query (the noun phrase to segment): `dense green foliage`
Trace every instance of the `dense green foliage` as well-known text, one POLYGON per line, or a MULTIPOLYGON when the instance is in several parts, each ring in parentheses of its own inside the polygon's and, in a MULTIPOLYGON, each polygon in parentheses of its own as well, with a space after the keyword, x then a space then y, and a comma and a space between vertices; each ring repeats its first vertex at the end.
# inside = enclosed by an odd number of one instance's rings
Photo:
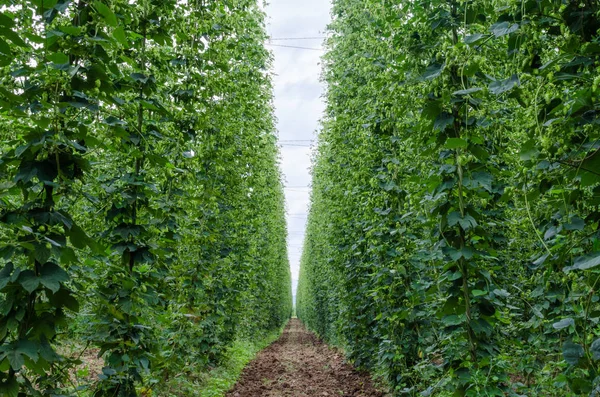
POLYGON ((164 388, 175 374, 204 370, 218 363, 236 339, 253 338, 280 328, 292 312, 282 184, 277 164, 279 157, 274 130, 270 80, 270 55, 264 48, 264 15, 255 0, 145 0, 132 2, 124 0, 7 0, 0 2, 0 350, 0 396, 76 395, 133 396, 164 388), (59 355, 60 346, 74 339, 97 347, 105 365, 97 384, 75 386, 69 382, 69 370, 78 360, 59 355))
POLYGON ((324 77, 328 85, 326 113, 314 163, 312 202, 301 268, 297 308, 299 317, 322 337, 345 348, 353 363, 383 377, 396 396, 561 396, 600 395, 600 81, 600 3, 592 0, 422 0, 335 0, 324 77))

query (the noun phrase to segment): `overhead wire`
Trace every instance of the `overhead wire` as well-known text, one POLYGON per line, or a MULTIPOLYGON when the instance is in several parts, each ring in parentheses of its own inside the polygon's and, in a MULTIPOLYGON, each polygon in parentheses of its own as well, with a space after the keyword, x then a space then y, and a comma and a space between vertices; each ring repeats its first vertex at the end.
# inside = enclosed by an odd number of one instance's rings
POLYGON ((324 36, 318 36, 313 37, 287 37, 273 38, 271 37, 267 40, 272 41, 283 41, 302 40, 316 40, 325 39, 328 37, 324 36))
POLYGON ((322 48, 313 48, 297 46, 283 45, 269 43, 265 43, 265 45, 276 47, 280 47, 296 49, 310 50, 317 51, 326 51, 322 48))

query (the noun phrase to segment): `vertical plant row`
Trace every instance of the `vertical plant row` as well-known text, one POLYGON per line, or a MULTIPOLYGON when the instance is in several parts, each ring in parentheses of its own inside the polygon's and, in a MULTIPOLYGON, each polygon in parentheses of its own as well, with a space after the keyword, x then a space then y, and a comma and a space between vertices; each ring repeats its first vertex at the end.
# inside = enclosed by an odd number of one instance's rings
POLYGON ((132 396, 167 387, 174 374, 205 370, 220 363, 229 346, 238 338, 252 338, 278 328, 291 316, 290 278, 286 252, 283 196, 273 120, 269 54, 264 48, 264 15, 254 0, 233 4, 195 0, 179 2, 145 0, 132 4, 118 0, 80 1, 2 1, 0 20, 0 117, 2 139, 0 167, 0 246, 3 258, 0 273, 0 394, 11 396, 73 393, 75 388, 99 396, 132 396), (73 366, 80 362, 67 349, 69 345, 94 346, 104 366, 96 381, 83 385, 72 384, 73 366))
POLYGON ((598 105, 594 95, 598 71, 598 5, 594 2, 534 1, 467 1, 387 2, 335 1, 324 74, 328 87, 326 112, 313 169, 313 192, 298 294, 298 315, 321 336, 345 348, 351 360, 385 379, 394 395, 515 395, 533 393, 548 395, 592 395, 599 393, 597 316, 598 228, 597 205, 599 178, 596 168, 598 129, 598 105))

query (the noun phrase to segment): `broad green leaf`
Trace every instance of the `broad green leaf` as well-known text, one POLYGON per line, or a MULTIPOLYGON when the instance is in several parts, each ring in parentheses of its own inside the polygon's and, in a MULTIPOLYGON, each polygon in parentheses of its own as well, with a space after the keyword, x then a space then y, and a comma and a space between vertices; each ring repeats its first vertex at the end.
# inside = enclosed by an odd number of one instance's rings
POLYGON ((448 138, 445 143, 444 147, 448 149, 454 149, 463 148, 463 149, 468 147, 468 142, 465 140, 461 138, 448 138))
POLYGON ((427 67, 424 73, 422 74, 421 79, 424 80, 432 80, 440 76, 443 71, 445 67, 445 62, 444 64, 434 63, 427 67))
POLYGON ((459 96, 469 95, 483 90, 483 88, 479 87, 472 87, 472 88, 460 90, 453 92, 452 95, 459 96))
POLYGON ((74 1, 72 0, 58 0, 54 6, 54 10, 55 9, 60 12, 63 12, 67 10, 69 5, 74 1))
POLYGON ((472 216, 467 214, 463 218, 459 212, 454 211, 448 215, 448 225, 451 227, 460 224, 461 228, 466 231, 472 229, 478 225, 476 220, 472 216))
POLYGON ((537 142, 534 140, 529 140, 521 147, 519 156, 521 160, 526 161, 528 161, 537 158, 540 153, 540 152, 537 146, 537 142))
POLYGON ((112 10, 105 4, 100 1, 94 1, 94 7, 96 10, 103 18, 109 26, 115 27, 118 25, 118 21, 116 16, 112 10))
POLYGON ((563 226, 565 230, 573 231, 574 230, 583 230, 585 226, 585 224, 584 220, 576 216, 575 216, 571 218, 570 222, 566 224, 563 226))
POLYGON ((17 281, 26 291, 30 293, 34 291, 38 288, 40 284, 40 280, 33 271, 29 270, 21 272, 17 281))
POLYGON ((543 255, 536 259, 533 263, 534 266, 537 267, 541 266, 546 260, 550 255, 551 254, 547 253, 543 255))
POLYGON ((5 375, 9 378, 4 378, 5 374, 0 374, 0 395, 8 397, 18 397, 19 393, 19 384, 16 378, 16 375, 11 376, 5 375))
POLYGON ((442 318, 442 323, 447 326, 456 326, 462 324, 466 319, 464 315, 449 315, 442 318))
POLYGON ((143 84, 147 83, 149 79, 149 77, 144 74, 140 73, 131 73, 130 77, 135 81, 139 82, 143 84))
POLYGON ((473 249, 469 247, 464 247, 466 248, 460 249, 449 248, 443 251, 448 254, 454 261, 457 261, 462 258, 469 259, 473 257, 474 253, 473 249))
POLYGON ((59 28, 61 31, 69 35, 74 36, 78 36, 82 34, 82 30, 80 27, 74 26, 64 26, 59 28))
POLYGON ((553 324, 553 327, 558 330, 561 330, 570 326, 574 326, 575 324, 574 320, 571 318, 566 318, 562 320, 553 324))
POLYGON ((41 284, 42 284, 53 292, 57 292, 60 288, 60 284, 65 282, 69 280, 69 275, 59 266, 53 263, 49 262, 42 266, 40 274, 40 280, 41 284))
POLYGON ((565 267, 564 270, 566 272, 574 270, 587 270, 596 267, 600 265, 600 252, 595 252, 595 253, 588 255, 576 258, 573 266, 565 267))
POLYGON ((446 112, 442 112, 436 119, 434 123, 434 130, 439 131, 444 131, 446 128, 454 123, 454 117, 450 114, 446 112))
POLYGON ((46 337, 42 335, 39 350, 39 355, 45 360, 51 363, 55 362, 60 360, 60 356, 57 354, 49 343, 46 337))
POLYGON ((69 57, 66 55, 62 53, 52 53, 47 56, 48 59, 52 62, 56 64, 68 64, 69 62, 69 57))
POLYGON ((15 27, 15 21, 10 17, 6 15, 2 12, 0 12, 0 26, 1 26, 8 28, 12 28, 14 25, 15 27))
POLYGON ((506 92, 511 90, 515 87, 520 85, 520 81, 517 75, 513 74, 510 78, 503 80, 499 80, 494 82, 490 84, 488 88, 490 92, 496 95, 499 95, 506 92))
POLYGON ((129 48, 129 44, 124 28, 119 26, 118 28, 114 29, 113 34, 114 39, 125 48, 129 48))
POLYGON ((491 26, 490 30, 492 34, 496 37, 501 37, 515 32, 519 29, 519 25, 515 23, 505 22, 501 22, 495 24, 491 26))
POLYGON ((563 356, 566 362, 571 365, 577 365, 582 357, 584 357, 585 353, 583 347, 570 341, 566 341, 563 346, 563 356))
POLYGON ((41 263, 45 263, 49 259, 52 254, 51 248, 48 248, 45 243, 36 243, 35 245, 34 256, 37 261, 41 263))
POLYGON ((127 124, 126 122, 117 118, 113 116, 110 116, 105 119, 104 118, 104 123, 110 126, 122 126, 127 124))
POLYGON ((483 41, 487 38, 491 36, 483 34, 481 34, 477 33, 479 34, 474 34, 466 36, 464 40, 465 44, 477 44, 483 41))
POLYGON ((65 307, 74 312, 78 312, 80 307, 79 303, 69 290, 65 288, 61 288, 56 292, 49 298, 51 303, 56 307, 65 307))
POLYGON ((24 48, 29 48, 29 45, 22 40, 20 36, 13 31, 9 29, 4 30, 0 28, 0 36, 3 36, 10 41, 15 45, 24 48))
POLYGON ((1 38, 0 39, 0 54, 3 54, 7 56, 11 56, 12 54, 11 48, 9 44, 1 38))
POLYGON ((388 192, 394 190, 397 186, 395 182, 393 181, 388 181, 386 182, 381 182, 380 184, 381 188, 388 192))
POLYGON ((493 180, 494 180, 493 175, 487 172, 476 172, 471 175, 471 179, 475 182, 481 187, 488 191, 488 192, 492 192, 492 188, 493 180))
POLYGON ((35 342, 26 340, 20 340, 20 341, 11 343, 0 348, 0 359, 7 358, 13 370, 20 370, 23 366, 25 362, 25 356, 29 357, 32 361, 37 361, 39 357, 38 352, 38 346, 35 342))
POLYGON ((10 262, 9 261, 0 271, 0 290, 2 290, 10 282, 12 274, 14 269, 14 265, 10 262))
POLYGON ((590 351, 592 354, 592 358, 595 360, 600 360, 600 338, 598 338, 591 344, 590 351))

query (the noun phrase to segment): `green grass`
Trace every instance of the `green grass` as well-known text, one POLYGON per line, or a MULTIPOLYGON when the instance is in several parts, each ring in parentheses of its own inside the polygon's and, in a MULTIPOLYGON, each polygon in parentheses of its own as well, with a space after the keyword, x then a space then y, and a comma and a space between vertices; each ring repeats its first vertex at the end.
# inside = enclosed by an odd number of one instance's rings
POLYGON ((235 385, 245 367, 256 355, 260 351, 278 339, 281 334, 282 330, 279 330, 268 335, 260 341, 253 341, 237 340, 228 350, 228 358, 221 367, 216 368, 209 373, 209 377, 201 392, 197 395, 201 397, 221 397, 235 385))
MULTIPOLYGON (((234 342, 231 347, 227 350, 226 357, 222 364, 208 372, 196 374, 196 376, 181 376, 175 377, 169 380, 168 384, 162 385, 156 393, 148 394, 149 396, 188 397, 223 397, 236 383, 246 365, 263 349, 279 338, 284 327, 269 334, 263 338, 257 341, 252 341, 240 339, 234 342)), ((142 393, 141 396, 147 396, 142 393)))

